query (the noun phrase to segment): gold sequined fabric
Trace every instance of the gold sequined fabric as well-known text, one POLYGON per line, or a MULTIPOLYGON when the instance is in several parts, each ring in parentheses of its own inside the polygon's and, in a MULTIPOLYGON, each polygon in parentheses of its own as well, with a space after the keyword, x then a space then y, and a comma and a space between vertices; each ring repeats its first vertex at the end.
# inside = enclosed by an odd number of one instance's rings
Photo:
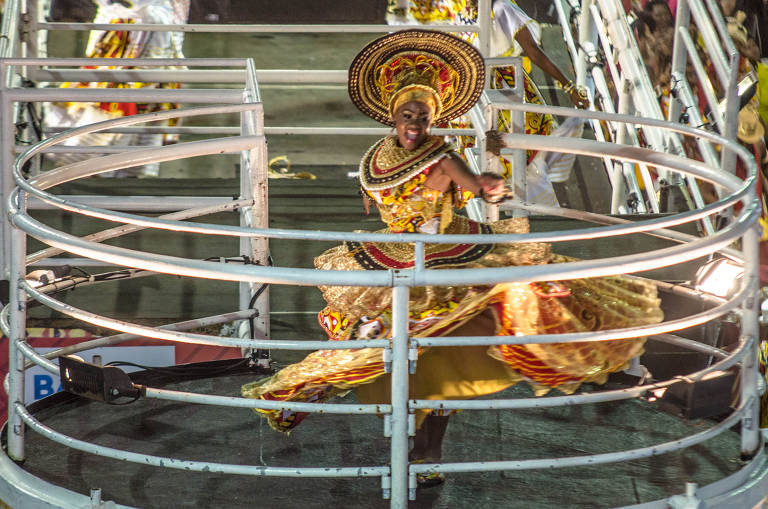
MULTIPOLYGON (((530 284, 506 283, 497 285, 493 291, 503 295, 502 314, 502 328, 510 335, 558 334, 616 329, 658 323, 663 317, 655 286, 649 282, 623 277, 606 277, 561 281, 568 290, 568 296, 553 298, 541 297, 530 284)), ((567 343, 490 346, 488 352, 491 356, 506 363, 532 380, 537 394, 544 394, 554 387, 571 394, 582 382, 604 383, 609 374, 624 368, 628 360, 643 353, 644 339, 634 339, 567 343)), ((554 256, 552 263, 565 262, 567 258, 554 256)))
MULTIPOLYGON (((410 151, 399 146, 395 136, 390 136, 376 142, 367 152, 363 158, 360 167, 360 179, 362 188, 377 206, 382 219, 393 233, 411 232, 428 233, 444 233, 452 220, 454 207, 461 208, 473 195, 457 186, 453 187, 450 194, 431 189, 426 186, 426 181, 432 169, 454 150, 452 146, 439 137, 429 135, 420 146, 410 151)), ((462 233, 489 233, 490 230, 480 227, 471 231, 467 229, 462 233)), ((365 268, 384 268, 375 266, 365 268)))
MULTIPOLYGON (((525 335, 597 331, 657 323, 663 319, 655 286, 647 281, 624 277, 603 277, 562 281, 557 286, 566 290, 551 297, 534 284, 514 282, 487 286, 420 287, 411 289, 409 329, 413 337, 449 335, 487 309, 492 309, 496 318, 496 334, 525 335)), ((629 360, 643 352, 644 338, 594 342, 485 346, 485 355, 478 355, 478 348, 448 347, 421 350, 418 372, 412 376, 410 397, 421 399, 457 399, 478 397, 500 391, 521 380, 528 382, 539 396, 555 388, 571 394, 584 382, 604 383, 608 375, 624 368, 629 360), (461 366, 461 360, 472 358, 472 366, 461 366)), ((380 350, 375 349, 315 351, 299 363, 288 366, 269 379, 244 386, 242 395, 274 400, 323 401, 351 389, 358 389, 358 398, 365 403, 388 402, 389 380, 384 371, 380 350)), ((390 337, 391 288, 320 287, 329 306, 321 313, 334 313, 348 325, 330 339, 348 340, 390 337), (378 320, 381 326, 371 336, 363 334, 364 326, 378 320)), ((527 243, 516 245, 494 245, 488 254, 464 267, 472 268, 568 262, 572 259, 551 253, 549 244, 527 243)), ((337 246, 316 257, 316 268, 328 270, 363 270, 345 246, 337 246)), ((296 414, 290 412, 264 411, 273 429, 288 433, 293 427, 296 414)), ((502 220, 488 225, 497 233, 524 233, 528 231, 527 218, 502 220)), ((412 256, 412 250, 403 248, 403 257, 412 256)), ((417 423, 422 422, 425 413, 417 414, 417 423)))
MULTIPOLYGON (((510 282, 493 285, 413 287, 409 293, 409 334, 413 337, 447 336, 462 326, 476 324, 475 317, 487 325, 474 333, 519 336, 609 330, 655 323, 664 319, 653 283, 624 276, 535 283, 510 282), (488 324, 489 312, 494 321, 488 324)), ((520 380, 528 381, 539 395, 555 388, 570 394, 585 382, 604 382, 609 373, 622 369, 628 360, 643 352, 643 339, 629 339, 616 341, 494 346, 468 350, 455 346, 421 350, 429 370, 421 369, 414 378, 410 396, 422 399, 472 398, 499 391, 520 380), (472 367, 459 364, 472 353, 472 367)), ((388 389, 381 353, 378 349, 316 351, 268 379, 243 386, 244 396, 283 401, 325 401, 333 395, 354 388, 362 388, 357 395, 363 402, 386 402, 388 389)), ((328 306, 319 313, 319 321, 331 340, 391 338, 391 288, 344 287, 331 285, 319 287, 328 306)), ((367 191, 390 226, 382 232, 422 231, 437 218, 444 219, 447 196, 460 195, 456 188, 445 194, 426 187, 425 182, 430 169, 429 165, 401 183, 388 188, 367 191)), ((551 253, 549 244, 532 242, 519 244, 426 244, 424 261, 429 268, 485 268, 564 263, 573 259, 551 253)), ((335 271, 412 268, 415 251, 411 243, 349 242, 325 251, 314 260, 317 269, 335 271)), ((520 234, 529 232, 527 218, 513 218, 486 224, 474 222, 449 210, 450 222, 438 229, 450 233, 497 233, 520 234)), ((304 418, 301 413, 263 410, 273 428, 287 433, 304 418)))
MULTIPOLYGON (((345 316, 351 323, 363 316, 376 315, 391 306, 391 289, 379 287, 345 287, 321 286, 320 289, 329 308, 343 310, 345 316)), ((527 243, 512 246, 506 245, 491 245, 489 252, 483 256, 469 262, 446 264, 441 268, 487 268, 548 263, 552 257, 548 243, 527 243)), ((464 286, 442 286, 438 287, 417 287, 410 290, 412 313, 421 313, 446 301, 458 302, 462 300, 472 288, 464 286)), ((364 270, 364 268, 344 244, 330 249, 315 259, 315 267, 322 270, 364 270)), ((513 218, 500 221, 491 225, 491 233, 526 233, 528 229, 527 218, 513 218)), ((404 263, 413 261, 413 245, 394 243, 389 245, 377 244, 378 248, 382 249, 393 258, 404 263)), ((471 221, 462 216, 455 216, 446 233, 466 233, 471 221)), ((455 245, 435 244, 426 244, 425 249, 426 256, 439 251, 451 250, 455 245)))
POLYGON ((454 147, 445 142, 443 138, 436 136, 428 136, 422 144, 414 150, 410 150, 400 147, 395 136, 388 136, 376 142, 365 154, 360 165, 360 179, 362 188, 367 191, 386 191, 402 184, 436 163, 452 151, 454 147))

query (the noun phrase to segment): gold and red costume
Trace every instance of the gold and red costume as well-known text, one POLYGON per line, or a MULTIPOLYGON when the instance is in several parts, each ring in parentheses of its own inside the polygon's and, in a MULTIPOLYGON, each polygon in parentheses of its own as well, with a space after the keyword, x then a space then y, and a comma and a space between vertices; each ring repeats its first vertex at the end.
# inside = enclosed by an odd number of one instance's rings
MULTIPOLYGON (((414 337, 447 336, 480 315, 493 318, 493 334, 507 336, 566 333, 615 329, 654 323, 663 320, 654 284, 621 276, 553 282, 507 282, 491 285, 415 287, 409 293, 409 336, 414 337)), ((420 350, 416 373, 409 377, 410 399, 466 399, 495 393, 525 379, 541 395, 554 388, 570 394, 585 382, 604 382, 608 374, 618 370, 644 350, 642 338, 616 341, 546 344, 425 348, 420 350)), ((441 32, 405 30, 374 40, 359 53, 350 67, 349 90, 352 101, 365 114, 390 126, 399 104, 416 100, 432 108, 434 122, 449 121, 466 113, 480 95, 485 78, 482 57, 468 42, 441 32)), ((367 151, 360 165, 360 184, 368 199, 373 200, 387 228, 382 233, 463 234, 528 233, 527 219, 517 218, 483 224, 454 213, 473 195, 453 185, 445 193, 426 186, 430 173, 455 151, 441 137, 429 136, 415 149, 402 148, 394 135, 378 141, 367 151)), ((390 381, 385 372, 381 348, 319 350, 265 379, 242 386, 243 396, 275 401, 321 402, 354 389, 362 403, 388 402, 390 381)), ((391 338, 391 288, 325 286, 320 288, 327 305, 317 317, 331 341, 391 338)), ((505 267, 567 262, 567 258, 551 253, 549 244, 426 244, 425 267, 433 270, 505 267)), ((414 268, 414 248, 410 243, 346 242, 315 258, 317 270, 382 270, 414 268)), ((277 410, 256 410, 266 415, 272 428, 288 433, 306 414, 277 410)), ((418 427, 428 412, 417 412, 418 427)))
MULTIPOLYGON (((414 337, 445 336, 489 308, 496 321, 496 334, 513 336, 592 331, 655 323, 663 319, 654 285, 621 276, 545 283, 506 282, 494 285, 423 287, 413 288, 410 293, 409 334, 414 337)), ((583 382, 604 382, 608 374, 623 368, 628 360, 644 351, 642 338, 617 341, 465 347, 438 347, 421 350, 416 373, 410 376, 410 399, 465 399, 495 393, 525 379, 541 395, 554 388, 570 394, 583 382)), ((525 218, 508 219, 488 224, 476 222, 454 213, 473 195, 456 187, 445 193, 428 188, 424 183, 433 167, 454 148, 433 135, 412 152, 399 147, 394 137, 384 138, 371 147, 361 162, 360 177, 363 190, 376 204, 389 233, 526 233, 529 227, 525 218)), ((385 375, 381 349, 319 350, 269 378, 243 386, 243 396, 279 401, 323 401, 354 388, 361 402, 388 402, 390 377, 385 375)), ((331 341, 346 341, 391 337, 391 289, 378 287, 325 287, 320 287, 328 306, 319 313, 319 321, 331 341)), ((564 262, 568 259, 551 253, 548 243, 519 244, 430 244, 425 249, 426 267, 431 269, 502 267, 564 262)), ((315 268, 327 270, 374 270, 413 268, 413 245, 370 242, 347 242, 323 253, 315 259, 315 268)), ((290 432, 306 414, 275 410, 258 410, 266 415, 272 428, 290 432)), ((417 426, 427 413, 417 413, 417 426)))

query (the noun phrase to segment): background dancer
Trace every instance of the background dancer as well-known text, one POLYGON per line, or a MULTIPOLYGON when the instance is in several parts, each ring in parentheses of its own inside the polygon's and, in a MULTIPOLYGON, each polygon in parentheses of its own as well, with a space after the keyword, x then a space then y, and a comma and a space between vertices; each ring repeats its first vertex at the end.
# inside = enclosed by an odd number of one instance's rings
MULTIPOLYGON (((533 63, 553 79, 556 86, 564 91, 572 103, 579 108, 589 108, 589 99, 585 88, 575 85, 548 56, 541 46, 541 27, 512 0, 494 0, 492 5, 493 13, 491 39, 491 57, 522 57, 524 102, 532 104, 545 104, 543 97, 530 75, 533 63)), ((537 151, 528 149, 526 174, 527 180, 527 195, 525 201, 546 206, 559 206, 552 183, 567 181, 576 156, 570 154, 542 154, 536 160, 537 151)), ((398 10, 395 2, 390 2, 390 22, 396 22, 408 17, 425 24, 452 22, 458 24, 473 24, 477 22, 478 11, 477 0, 409 0, 407 10, 398 10)), ((536 134, 549 135, 558 127, 557 121, 549 114, 525 112, 525 134, 536 134)), ((515 72, 513 66, 495 67, 491 87, 511 89, 515 87, 515 72)), ((583 122, 575 117, 560 127, 557 135, 580 137, 583 131, 583 122)), ((502 132, 512 132, 510 111, 501 111, 499 115, 498 129, 502 132)), ((513 176, 513 165, 509 159, 500 156, 502 176, 508 180, 513 176)), ((461 136, 457 142, 460 153, 474 145, 473 137, 461 136)), ((474 32, 466 32, 458 35, 476 46, 478 42, 478 35, 474 32)), ((469 127, 469 119, 462 118, 451 121, 451 126, 459 128, 469 127)))

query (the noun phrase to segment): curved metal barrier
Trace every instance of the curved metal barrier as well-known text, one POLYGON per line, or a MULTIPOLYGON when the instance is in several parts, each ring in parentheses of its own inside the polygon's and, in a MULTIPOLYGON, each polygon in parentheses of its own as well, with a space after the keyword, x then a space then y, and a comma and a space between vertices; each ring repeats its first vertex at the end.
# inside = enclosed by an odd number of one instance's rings
MULTIPOLYGON (((545 210, 522 203, 512 204, 527 211, 552 213, 598 222, 604 226, 565 231, 499 235, 368 234, 226 226, 118 212, 58 197, 47 190, 61 183, 136 164, 233 151, 247 154, 265 140, 250 127, 241 136, 112 154, 64 166, 25 180, 20 168, 39 152, 79 134, 179 115, 214 113, 224 108, 245 113, 259 109, 257 103, 127 117, 67 131, 34 146, 17 159, 14 169, 15 188, 6 207, 13 228, 11 254, 11 303, 3 311, 0 322, 10 340, 8 456, 15 461, 24 460, 24 426, 68 447, 107 457, 167 468, 257 476, 333 477, 380 477, 384 497, 391 499, 391 508, 403 508, 415 494, 417 472, 472 472, 566 467, 623 461, 666 453, 705 441, 741 422, 741 453, 754 458, 738 473, 709 486, 686 491, 687 500, 758 501, 764 496, 768 475, 758 423, 760 380, 757 363, 757 235, 754 227, 761 209, 752 195, 757 171, 749 153, 737 144, 714 134, 656 120, 590 111, 595 119, 652 126, 727 147, 745 162, 749 176, 744 181, 701 162, 639 148, 580 139, 510 134, 504 137, 509 149, 554 150, 653 166, 685 176, 709 180, 723 189, 723 198, 701 209, 658 218, 630 221, 564 209, 545 210), (60 368, 50 359, 92 347, 93 342, 40 356, 25 340, 26 301, 30 298, 61 313, 125 333, 98 341, 114 345, 136 334, 165 341, 236 346, 248 349, 288 349, 297 350, 381 348, 392 375, 392 397, 390 405, 287 403, 175 391, 144 387, 145 397, 198 404, 345 414, 385 414, 385 435, 392 438, 389 464, 357 467, 274 467, 214 463, 153 456, 91 444, 63 434, 38 421, 23 403, 24 370, 34 364, 56 374, 60 368), (546 398, 448 401, 408 400, 408 372, 415 367, 418 347, 546 343, 647 337, 707 352, 718 359, 710 367, 685 375, 687 380, 698 381, 708 374, 739 366, 741 381, 739 403, 725 420, 682 439, 641 448, 594 455, 542 459, 408 465, 408 438, 415 409, 496 410, 586 404, 648 396, 653 391, 671 386, 676 379, 624 389, 546 398), (179 276, 265 284, 392 287, 393 297, 393 339, 340 342, 237 338, 186 333, 183 326, 149 327, 114 319, 73 307, 49 295, 54 287, 35 288, 24 279, 29 259, 42 260, 62 251, 110 264, 179 276), (625 274, 672 266, 717 252, 744 265, 744 274, 738 292, 720 300, 688 289, 688 295, 711 303, 708 310, 653 325, 588 333, 480 337, 412 338, 408 336, 408 296, 410 287, 452 284, 490 284, 507 281, 529 282, 625 274), (232 237, 263 242, 270 238, 336 241, 408 242, 414 244, 416 261, 414 269, 381 271, 321 271, 312 269, 226 264, 144 252, 100 243, 107 235, 79 238, 45 224, 27 214, 26 203, 30 196, 66 211, 127 225, 117 235, 140 228, 232 237), (507 243, 612 240, 639 233, 662 237, 675 245, 640 253, 557 264, 485 269, 425 269, 424 243, 507 243), (716 319, 731 312, 741 317, 741 335, 738 347, 730 352, 668 334, 716 319), (698 221, 738 203, 744 204, 741 213, 711 236, 695 237, 668 228, 698 221), (25 236, 30 235, 54 249, 27 256, 25 236), (741 249, 728 247, 741 240, 741 249)), ((563 115, 584 115, 572 109, 504 103, 503 107, 519 111, 527 109, 563 115)), ((218 317, 219 322, 248 317, 251 310, 245 309, 218 317)), ((644 507, 667 507, 671 499, 663 499, 644 507)), ((3 460, 0 469, 17 469, 3 460)), ((487 102, 491 105, 500 102, 491 96, 487 102)), ((241 198, 245 207, 254 202, 241 198)))

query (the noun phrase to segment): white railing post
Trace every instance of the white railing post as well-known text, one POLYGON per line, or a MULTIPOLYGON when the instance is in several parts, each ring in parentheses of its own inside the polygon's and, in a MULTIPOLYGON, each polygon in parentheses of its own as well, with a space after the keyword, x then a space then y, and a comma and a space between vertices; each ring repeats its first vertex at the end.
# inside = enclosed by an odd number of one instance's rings
MULTIPOLYGON (((728 55, 730 64, 729 69, 730 73, 729 78, 729 82, 725 84, 725 102, 724 121, 725 129, 722 135, 731 140, 737 140, 737 130, 739 107, 740 100, 738 94, 738 82, 739 62, 740 56, 737 50, 734 48, 732 53, 728 55)), ((734 173, 736 165, 736 154, 727 147, 723 147, 721 155, 721 168, 725 171, 734 173)))
MULTIPOLYGON (((479 156, 481 164, 481 171, 501 175, 501 162, 499 157, 492 154, 486 150, 487 142, 485 134, 487 130, 495 129, 499 113, 499 110, 491 105, 487 105, 483 110, 484 129, 478 133, 480 143, 478 143, 479 156)), ((499 220, 499 209, 497 205, 483 203, 484 213, 484 221, 493 222, 499 220)), ((519 170, 515 167, 514 175, 518 174, 519 170)))
MULTIPOLYGON (((629 176, 635 166, 627 162, 614 161, 611 181, 612 187, 611 210, 611 214, 620 214, 622 207, 626 209, 627 187, 624 180, 625 175, 629 176)), ((631 101, 631 89, 632 85, 629 80, 625 79, 621 81, 619 100, 618 98, 618 113, 624 115, 629 114, 631 101)), ((616 139, 616 144, 627 144, 629 124, 620 123, 617 130, 616 139)))
MULTIPOLYGON (((240 212, 240 223, 242 227, 261 228, 268 228, 268 164, 266 143, 262 139, 252 150, 241 153, 240 190, 242 199, 253 200, 253 204, 242 208, 240 212)), ((269 239, 262 237, 240 237, 240 251, 258 265, 265 266, 269 265, 269 239)), ((252 319, 254 334, 259 337, 270 338, 269 309, 269 289, 267 285, 259 294, 252 306, 259 312, 252 319)), ((241 121, 244 136, 258 134, 263 136, 263 111, 260 107, 257 111, 246 111, 241 114, 241 121), (256 132, 250 132, 253 128, 256 132)), ((251 301, 258 290, 259 284, 240 282, 240 309, 246 309, 251 305, 251 301)), ((268 368, 269 360, 265 350, 264 358, 256 359, 257 364, 268 368)), ((250 351, 244 351, 243 355, 250 355, 250 351)))
POLYGON ((393 287, 392 306, 392 352, 391 397, 392 410, 391 421, 391 498, 390 505, 391 509, 407 509, 409 496, 408 440, 408 401, 409 387, 408 349, 409 345, 408 324, 408 312, 409 288, 401 284, 393 287))
POLYGON ((597 45, 597 30, 592 15, 592 5, 595 0, 582 0, 581 5, 581 10, 578 21, 579 32, 578 37, 579 44, 578 51, 578 58, 574 65, 576 77, 576 83, 580 85, 586 85, 590 74, 588 70, 589 62, 596 53, 597 45))
MULTIPOLYGON (((635 107, 639 115, 659 119, 663 118, 660 106, 649 77, 647 73, 636 43, 629 32, 623 8, 619 3, 612 0, 597 0, 603 17, 607 33, 615 45, 615 58, 624 77, 633 81, 634 86, 632 92, 635 107)), ((669 152, 669 142, 677 150, 680 144, 677 135, 673 133, 665 133, 658 129, 644 129, 647 140, 647 145, 660 152, 669 152)), ((659 168, 659 177, 671 183, 677 182, 680 178, 674 173, 659 168)))
POLYGON ((758 273, 759 255, 757 224, 744 235, 743 240, 744 267, 743 284, 747 286, 748 294, 752 296, 747 298, 742 306, 741 327, 742 340, 750 342, 741 367, 741 399, 748 405, 741 423, 741 455, 750 457, 755 454, 760 444, 760 395, 758 391, 758 384, 759 332, 758 318, 759 310, 759 277, 758 273))
MULTIPOLYGON (((566 46, 570 54, 571 60, 573 62, 577 62, 578 58, 578 50, 576 46, 570 26, 569 16, 566 15, 564 6, 563 5, 563 0, 553 0, 553 1, 558 17, 560 23, 563 28, 563 35, 566 46)), ((571 8, 569 3, 569 9, 571 8)))
MULTIPOLYGON (((512 154, 513 180, 513 188, 517 196, 526 201, 527 201, 527 154, 525 150, 519 149, 512 154)), ((515 98, 521 102, 525 102, 525 92, 523 64, 521 59, 517 59, 514 64, 515 88, 515 98)), ((522 111, 510 111, 510 118, 513 133, 525 134, 526 126, 525 113, 522 111)), ((526 216, 529 214, 516 210, 512 212, 514 216, 526 216)))
MULTIPOLYGON (((13 181, 11 169, 14 158, 14 136, 13 111, 12 102, 7 92, 10 85, 10 70, 8 64, 0 63, 0 112, 0 120, 4 121, 0 127, 0 196, 3 212, 7 206, 6 202, 13 188, 13 181)), ((0 224, 0 279, 8 278, 10 253, 10 236, 11 229, 10 224, 5 215, 0 224)))
POLYGON ((23 56, 35 58, 41 57, 39 39, 39 32, 37 28, 38 15, 38 0, 26 0, 26 11, 23 15, 22 19, 23 33, 23 41, 25 44, 23 51, 23 56))
POLYGON ((479 0, 478 5, 477 23, 478 25, 478 48, 482 56, 486 58, 491 57, 491 32, 492 28, 491 23, 491 15, 492 9, 491 4, 491 0, 479 0))
MULTIPOLYGON (((10 458, 16 461, 21 461, 25 460, 24 447, 24 424, 16 408, 17 404, 24 404, 25 400, 24 390, 25 386, 24 356, 17 344, 26 340, 26 294, 22 287, 25 275, 26 235, 21 229, 12 228, 10 232, 11 238, 9 281, 10 286, 8 356, 9 362, 8 407, 8 421, 7 428, 8 454, 10 458)), ((18 207, 19 213, 26 213, 26 193, 18 192, 18 207)))
MULTIPOLYGON (((677 4, 675 20, 675 29, 673 41, 673 50, 671 66, 671 76, 680 79, 684 78, 688 59, 688 54, 685 46, 682 40, 681 32, 689 30, 690 21, 691 15, 688 0, 679 0, 677 4)), ((682 105, 680 99, 674 94, 670 94, 670 102, 667 114, 667 120, 677 122, 679 121, 682 111, 682 105)), ((675 82, 673 82, 671 86, 674 93, 675 82)))

